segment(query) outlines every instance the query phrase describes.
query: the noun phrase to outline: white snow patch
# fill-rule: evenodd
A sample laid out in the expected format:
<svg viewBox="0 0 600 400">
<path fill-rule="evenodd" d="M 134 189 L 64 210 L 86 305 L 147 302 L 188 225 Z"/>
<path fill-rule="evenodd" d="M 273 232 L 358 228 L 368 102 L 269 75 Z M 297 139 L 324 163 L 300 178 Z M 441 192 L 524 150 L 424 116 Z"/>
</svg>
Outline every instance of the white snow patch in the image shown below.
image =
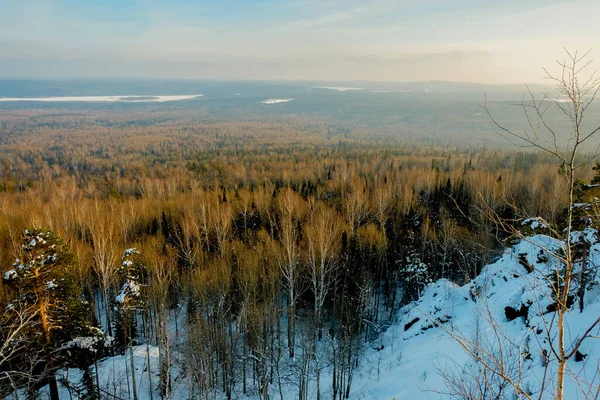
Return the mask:
<svg viewBox="0 0 600 400">
<path fill-rule="evenodd" d="M 136 298 L 140 296 L 140 285 L 135 282 L 129 279 L 123 286 L 120 291 L 120 293 L 116 296 L 115 300 L 117 303 L 124 304 L 128 296 Z"/>
<path fill-rule="evenodd" d="M 105 342 L 104 341 L 103 337 L 89 336 L 87 337 L 77 337 L 67 343 L 67 347 L 75 347 L 83 349 L 88 350 L 95 353 L 97 350 L 96 346 L 101 342 Z"/>
<path fill-rule="evenodd" d="M 261 103 L 266 104 L 271 104 L 286 103 L 294 100 L 293 98 L 283 99 L 271 98 L 273 99 L 268 99 L 261 102 Z"/>
<path fill-rule="evenodd" d="M 8 271 L 7 271 L 4 276 L 4 280 L 9 281 L 17 278 L 17 274 L 16 270 L 12 269 Z"/>
<path fill-rule="evenodd" d="M 138 250 L 135 248 L 129 248 L 124 251 L 124 256 L 131 256 L 136 254 L 140 254 Z"/>
<path fill-rule="evenodd" d="M 529 218 L 525 219 L 522 223 L 522 226 L 528 226 L 532 229 L 547 229 L 548 227 L 547 223 L 541 218 L 537 217 L 535 218 Z"/>
<path fill-rule="evenodd" d="M 50 97 L 13 98 L 5 97 L 7 98 L 0 97 L 0 102 L 129 102 L 133 103 L 148 102 L 163 102 L 189 100 L 204 96 L 201 94 L 196 94 L 194 95 L 134 95 L 112 96 L 80 96 Z"/>
<path fill-rule="evenodd" d="M 348 87 L 328 86 L 314 86 L 310 88 L 319 89 L 334 90 L 340 92 L 350 91 L 354 91 L 365 90 L 365 88 L 353 87 Z"/>
<path fill-rule="evenodd" d="M 438 392 L 447 392 L 446 383 L 438 372 L 454 373 L 458 378 L 474 379 L 466 373 L 474 371 L 474 361 L 451 336 L 463 337 L 474 341 L 477 336 L 488 349 L 498 348 L 495 331 L 504 339 L 504 356 L 508 362 L 522 362 L 523 386 L 537 394 L 546 373 L 544 366 L 549 361 L 546 378 L 556 376 L 556 362 L 550 355 L 549 340 L 556 340 L 556 318 L 550 307 L 554 301 L 549 279 L 557 265 L 555 259 L 548 253 L 564 246 L 564 242 L 542 235 L 533 235 L 507 249 L 499 260 L 485 267 L 476 279 L 461 287 L 446 280 L 441 280 L 426 287 L 420 299 L 402 308 L 398 320 L 377 341 L 385 346 L 368 350 L 360 360 L 361 365 L 356 371 L 350 399 L 404 399 L 415 398 L 429 400 L 444 398 Z M 565 381 L 565 399 L 584 398 L 578 385 L 587 380 L 583 387 L 589 389 L 587 385 L 598 385 L 600 379 L 597 374 L 600 347 L 597 339 L 587 338 L 579 350 L 587 356 L 580 363 L 571 358 L 568 368 L 571 372 Z M 600 316 L 600 286 L 597 281 L 586 293 L 584 311 L 580 313 L 576 303 L 566 315 L 565 341 L 569 346 Z M 589 252 L 589 265 L 600 265 L 600 246 L 597 242 L 595 229 L 572 233 L 575 240 L 587 240 L 591 245 Z M 520 308 L 526 306 L 525 316 L 508 321 L 505 307 Z M 549 379 L 542 399 L 551 399 L 553 381 Z M 513 398 L 510 390 L 501 398 Z M 599 326 L 591 334 L 596 337 L 600 332 Z M 531 273 L 522 263 L 530 263 Z M 493 330 L 489 320 L 496 321 Z M 578 384 L 573 377 L 580 379 Z"/>
</svg>

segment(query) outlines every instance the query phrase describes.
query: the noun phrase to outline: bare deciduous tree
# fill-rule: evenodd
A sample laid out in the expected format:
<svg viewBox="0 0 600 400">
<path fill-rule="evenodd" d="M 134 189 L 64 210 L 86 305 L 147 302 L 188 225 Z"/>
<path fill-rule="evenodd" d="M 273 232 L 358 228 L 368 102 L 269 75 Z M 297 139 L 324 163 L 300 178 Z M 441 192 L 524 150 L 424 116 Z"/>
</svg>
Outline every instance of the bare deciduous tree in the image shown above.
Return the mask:
<svg viewBox="0 0 600 400">
<path fill-rule="evenodd" d="M 587 75 L 585 71 L 592 61 L 590 57 L 591 50 L 583 54 L 566 50 L 567 60 L 558 62 L 561 69 L 560 75 L 554 75 L 545 69 L 546 77 L 555 83 L 559 97 L 553 100 L 547 93 L 538 98 L 528 89 L 530 97 L 527 101 L 523 100 L 520 105 L 526 118 L 528 128 L 523 132 L 518 132 L 498 122 L 485 104 L 483 108 L 502 135 L 513 143 L 538 150 L 549 155 L 559 162 L 563 171 L 568 195 L 566 216 L 563 230 L 556 227 L 550 229 L 553 237 L 560 239 L 562 244 L 559 251 L 537 245 L 542 252 L 556 261 L 556 284 L 552 286 L 555 305 L 555 313 L 546 329 L 552 359 L 557 365 L 553 393 L 556 400 L 564 400 L 564 387 L 568 361 L 575 356 L 582 343 L 600 323 L 600 316 L 567 343 L 567 333 L 568 328 L 565 323 L 565 317 L 570 309 L 569 300 L 577 273 L 577 258 L 575 252 L 573 233 L 576 176 L 579 169 L 591 161 L 597 154 L 583 154 L 584 148 L 593 136 L 600 131 L 600 125 L 584 126 L 584 115 L 594 101 L 600 89 L 600 81 L 595 72 Z M 569 134 L 564 136 L 548 122 L 551 111 L 557 111 L 566 116 L 571 126 Z M 491 218 L 504 230 L 523 240 L 527 240 L 524 234 L 496 214 L 489 208 Z M 499 370 L 483 360 L 479 360 L 485 368 L 507 379 Z M 526 393 L 520 385 L 511 381 L 510 384 L 519 392 Z"/>
<path fill-rule="evenodd" d="M 301 198 L 291 188 L 287 188 L 281 192 L 278 198 L 278 202 L 281 221 L 281 226 L 280 239 L 282 250 L 279 257 L 279 264 L 283 279 L 283 285 L 286 291 L 288 307 L 287 312 L 288 332 L 288 349 L 290 358 L 294 357 L 295 340 L 296 310 L 296 306 L 299 299 L 305 289 L 301 277 L 301 269 L 300 250 L 298 245 L 300 233 L 297 226 L 302 213 L 301 206 Z"/>
<path fill-rule="evenodd" d="M 88 227 L 92 244 L 92 251 L 94 263 L 93 267 L 99 279 L 101 285 L 104 298 L 105 308 L 105 320 L 107 333 L 112 336 L 112 308 L 111 293 L 115 277 L 115 272 L 118 265 L 119 256 L 118 241 L 118 230 L 108 210 L 104 209 L 100 202 L 96 201 L 93 208 L 94 214 L 88 220 Z"/>
</svg>

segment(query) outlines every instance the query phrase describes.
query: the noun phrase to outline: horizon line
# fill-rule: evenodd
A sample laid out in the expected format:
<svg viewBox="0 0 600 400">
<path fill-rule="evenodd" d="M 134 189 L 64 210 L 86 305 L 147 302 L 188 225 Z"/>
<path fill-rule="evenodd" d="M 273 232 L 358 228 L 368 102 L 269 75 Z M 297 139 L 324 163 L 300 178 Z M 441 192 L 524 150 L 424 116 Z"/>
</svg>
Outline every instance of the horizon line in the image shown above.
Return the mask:
<svg viewBox="0 0 600 400">
<path fill-rule="evenodd" d="M 458 81 L 438 79 L 409 81 L 373 80 L 348 80 L 330 79 L 326 80 L 320 79 L 315 80 L 303 79 L 263 79 L 241 78 L 184 78 L 162 77 L 142 77 L 120 76 L 84 76 L 80 77 L 68 76 L 30 76 L 22 77 L 6 76 L 0 75 L 0 80 L 9 81 L 32 81 L 69 80 L 126 80 L 167 81 L 196 81 L 200 82 L 204 81 L 213 82 L 232 82 L 281 83 L 285 82 L 296 83 L 325 83 L 330 82 L 345 83 L 406 84 L 440 83 L 463 84 L 493 86 L 521 86 L 526 85 L 549 86 L 554 86 L 550 83 L 532 82 L 519 82 L 491 83 L 476 81 Z"/>
</svg>

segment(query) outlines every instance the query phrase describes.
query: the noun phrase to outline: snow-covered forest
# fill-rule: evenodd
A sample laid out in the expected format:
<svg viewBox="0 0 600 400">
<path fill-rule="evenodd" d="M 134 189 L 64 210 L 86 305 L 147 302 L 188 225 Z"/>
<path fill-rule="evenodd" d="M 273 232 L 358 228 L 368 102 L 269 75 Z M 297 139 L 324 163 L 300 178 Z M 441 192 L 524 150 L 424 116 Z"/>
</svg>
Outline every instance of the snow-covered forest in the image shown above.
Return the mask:
<svg viewBox="0 0 600 400">
<path fill-rule="evenodd" d="M 0 397 L 8 399 L 300 399 L 597 399 L 600 394 L 600 166 L 586 143 L 598 130 L 598 121 L 582 122 L 600 82 L 593 79 L 578 83 L 581 59 L 575 55 L 557 80 L 557 91 L 570 100 L 553 102 L 545 96 L 521 103 L 530 131 L 515 130 L 496 118 L 491 105 L 483 104 L 491 125 L 500 133 L 534 149 L 478 151 L 394 140 L 386 134 L 366 137 L 360 127 L 336 127 L 295 116 L 268 121 L 190 122 L 191 115 L 176 109 L 170 118 L 153 118 L 149 111 L 89 111 L 5 110 L 0 132 L 4 162 L 0 195 L 0 257 L 3 280 L 0 289 Z M 565 144 L 547 124 L 547 103 L 573 122 Z"/>
</svg>

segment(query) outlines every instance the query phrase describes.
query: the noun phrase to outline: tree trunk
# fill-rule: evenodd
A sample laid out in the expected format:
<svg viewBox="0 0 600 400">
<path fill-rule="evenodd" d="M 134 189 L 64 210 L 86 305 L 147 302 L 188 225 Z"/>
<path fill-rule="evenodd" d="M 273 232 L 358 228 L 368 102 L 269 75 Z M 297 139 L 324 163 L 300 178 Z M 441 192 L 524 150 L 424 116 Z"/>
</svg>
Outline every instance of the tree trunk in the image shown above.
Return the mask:
<svg viewBox="0 0 600 400">
<path fill-rule="evenodd" d="M 138 400 L 137 393 L 136 376 L 135 372 L 134 357 L 132 345 L 132 335 L 131 328 L 130 326 L 129 333 L 129 346 L 131 371 L 132 379 L 133 396 L 133 400 Z"/>
<path fill-rule="evenodd" d="M 294 359 L 295 336 L 295 309 L 294 305 L 291 300 L 289 300 L 287 316 L 288 320 L 288 333 L 287 331 L 288 339 L 288 343 L 289 357 Z"/>
<path fill-rule="evenodd" d="M 565 373 L 567 361 L 566 359 L 561 359 L 563 360 L 559 360 L 557 374 L 557 383 L 555 399 L 558 400 L 564 400 L 564 389 Z"/>
<path fill-rule="evenodd" d="M 58 389 L 57 381 L 56 379 L 56 375 L 53 371 L 48 379 L 48 381 L 50 392 L 50 396 L 51 400 L 60 400 Z"/>
<path fill-rule="evenodd" d="M 104 283 L 103 288 L 103 290 L 105 307 L 105 311 L 106 315 L 105 314 L 107 333 L 108 331 L 109 336 L 113 336 L 112 331 L 110 314 L 111 310 L 110 302 L 109 299 L 108 288 Z"/>
<path fill-rule="evenodd" d="M 150 341 L 149 323 L 147 313 L 145 313 L 143 318 L 146 340 L 146 348 L 148 381 L 149 392 L 149 396 L 150 400 L 153 400 L 152 377 L 150 361 L 149 341 Z"/>
<path fill-rule="evenodd" d="M 585 292 L 587 281 L 586 276 L 588 251 L 589 251 L 587 242 L 584 241 L 583 245 L 584 245 L 583 253 L 581 263 L 581 267 L 578 292 L 579 298 L 579 308 L 580 312 L 583 312 L 584 306 L 584 300 Z"/>
</svg>

